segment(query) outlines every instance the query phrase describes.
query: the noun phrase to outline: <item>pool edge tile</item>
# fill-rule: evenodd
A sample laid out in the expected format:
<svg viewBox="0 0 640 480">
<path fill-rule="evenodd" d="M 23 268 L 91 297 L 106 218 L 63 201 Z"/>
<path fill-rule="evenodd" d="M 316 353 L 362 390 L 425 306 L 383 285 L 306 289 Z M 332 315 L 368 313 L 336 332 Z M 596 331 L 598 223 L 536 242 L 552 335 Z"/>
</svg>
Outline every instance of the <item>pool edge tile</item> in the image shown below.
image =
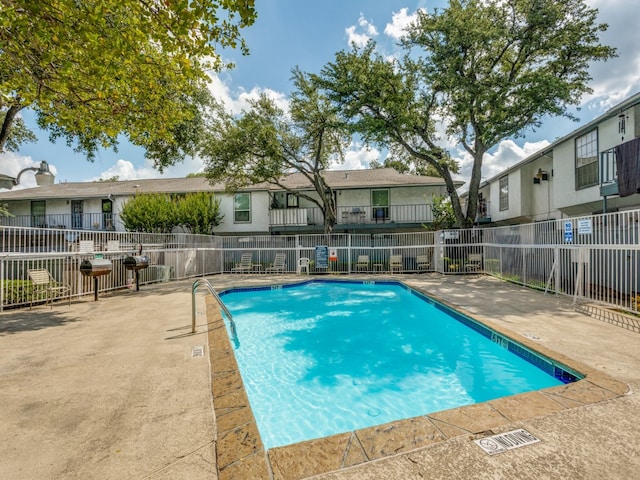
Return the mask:
<svg viewBox="0 0 640 480">
<path fill-rule="evenodd" d="M 249 402 L 228 335 L 224 326 L 220 309 L 211 296 L 206 298 L 208 331 L 209 355 L 211 370 L 211 391 L 216 429 L 216 469 L 220 480 L 240 478 L 270 479 L 271 475 L 266 454 Z"/>
<path fill-rule="evenodd" d="M 387 457 L 444 441 L 447 437 L 433 424 L 427 416 L 420 416 L 356 430 L 355 433 L 367 456 L 371 460 Z"/>
<path fill-rule="evenodd" d="M 344 468 L 344 462 L 351 444 L 352 433 L 349 432 L 311 440 L 285 446 L 269 449 L 267 453 L 270 462 L 274 480 L 297 480 L 330 471 L 334 471 Z M 300 463 L 301 458 L 306 460 Z"/>
<path fill-rule="evenodd" d="M 452 425 L 467 432 L 473 434 L 489 430 L 493 428 L 500 427 L 512 422 L 491 406 L 489 402 L 483 402 L 432 413 L 427 415 L 427 417 Z"/>
<path fill-rule="evenodd" d="M 496 410 L 512 422 L 526 420 L 531 418 L 550 414 L 564 410 L 567 410 L 565 406 L 540 392 L 541 391 L 533 391 L 511 396 L 503 397 L 487 402 Z"/>
</svg>

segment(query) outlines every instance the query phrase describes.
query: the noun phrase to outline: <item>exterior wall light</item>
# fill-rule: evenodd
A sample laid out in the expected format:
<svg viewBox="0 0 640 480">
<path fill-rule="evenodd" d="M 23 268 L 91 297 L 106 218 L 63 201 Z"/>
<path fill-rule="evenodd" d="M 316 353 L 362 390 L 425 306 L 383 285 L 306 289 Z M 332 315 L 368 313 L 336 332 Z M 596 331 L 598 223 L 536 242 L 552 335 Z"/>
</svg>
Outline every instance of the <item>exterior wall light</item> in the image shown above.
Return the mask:
<svg viewBox="0 0 640 480">
<path fill-rule="evenodd" d="M 29 167 L 21 170 L 15 178 L 6 175 L 0 174 L 0 188 L 12 189 L 12 188 L 20 183 L 20 179 L 23 174 L 28 171 L 32 171 L 35 172 L 35 178 L 38 186 L 43 186 L 52 185 L 55 180 L 55 176 L 50 171 L 48 163 L 44 160 L 42 160 L 39 167 Z"/>
<path fill-rule="evenodd" d="M 533 183 L 536 184 L 540 184 L 542 180 L 543 181 L 548 181 L 548 172 L 544 171 L 540 168 L 539 168 L 533 179 Z"/>
</svg>

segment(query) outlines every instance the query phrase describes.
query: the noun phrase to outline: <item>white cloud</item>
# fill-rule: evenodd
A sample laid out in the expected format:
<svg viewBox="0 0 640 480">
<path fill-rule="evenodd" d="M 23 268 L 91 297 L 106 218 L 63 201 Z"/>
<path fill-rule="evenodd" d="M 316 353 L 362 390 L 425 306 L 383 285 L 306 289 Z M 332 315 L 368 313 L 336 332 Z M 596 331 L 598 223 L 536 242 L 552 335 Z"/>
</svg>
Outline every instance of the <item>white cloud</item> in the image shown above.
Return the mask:
<svg viewBox="0 0 640 480">
<path fill-rule="evenodd" d="M 609 28 L 604 32 L 600 34 L 600 43 L 616 48 L 618 56 L 605 62 L 594 62 L 589 69 L 592 79 L 589 83 L 594 93 L 582 97 L 582 102 L 588 108 L 601 109 L 607 109 L 622 101 L 640 90 L 640 30 L 637 25 L 637 16 L 629 14 L 633 3 L 627 0 L 586 0 L 590 7 L 599 9 L 597 22 L 608 24 Z"/>
<path fill-rule="evenodd" d="M 381 154 L 376 148 L 369 148 L 359 143 L 354 142 L 351 145 L 345 155 L 345 161 L 342 163 L 333 163 L 329 168 L 329 170 L 351 170 L 368 169 L 371 161 L 380 159 Z"/>
<path fill-rule="evenodd" d="M 130 180 L 156 178 L 182 178 L 191 173 L 197 173 L 202 171 L 204 167 L 203 161 L 199 158 L 187 157 L 183 162 L 169 167 L 164 170 L 162 174 L 155 169 L 149 160 L 145 160 L 143 167 L 136 167 L 131 161 L 124 159 L 120 159 L 110 168 L 102 172 L 99 176 L 91 178 L 85 181 L 90 181 L 105 180 L 111 178 L 116 177 L 120 180 Z"/>
<path fill-rule="evenodd" d="M 260 94 L 266 94 L 275 104 L 275 105 L 287 113 L 289 109 L 289 100 L 286 94 L 270 89 L 266 88 L 254 87 L 251 91 L 247 92 L 243 91 L 238 95 L 238 103 L 244 106 L 242 107 L 247 109 L 250 100 L 256 100 Z"/>
<path fill-rule="evenodd" d="M 385 26 L 384 33 L 389 36 L 395 39 L 400 39 L 405 33 L 405 29 L 415 20 L 417 15 L 416 13 L 409 15 L 407 8 L 403 8 L 399 11 L 393 13 L 392 17 L 392 21 Z"/>
<path fill-rule="evenodd" d="M 285 94 L 274 90 L 255 86 L 249 91 L 242 89 L 237 92 L 232 92 L 228 84 L 221 79 L 219 75 L 210 75 L 209 90 L 214 97 L 224 104 L 226 110 L 232 114 L 239 114 L 244 109 L 249 109 L 249 101 L 257 99 L 261 93 L 265 93 L 268 97 L 272 99 L 277 106 L 285 111 L 288 111 L 289 101 Z"/>
<path fill-rule="evenodd" d="M 119 159 L 113 166 L 101 173 L 98 177 L 93 177 L 87 181 L 91 181 L 104 180 L 116 177 L 120 180 L 132 180 L 148 178 L 159 178 L 160 176 L 159 172 L 151 168 L 148 168 L 145 160 L 145 166 L 137 169 L 132 162 L 124 159 Z"/>
<path fill-rule="evenodd" d="M 361 47 L 365 46 L 370 39 L 378 35 L 378 31 L 374 25 L 362 15 L 358 18 L 358 26 L 354 25 L 346 28 L 345 31 L 346 31 L 349 45 L 355 44 L 356 46 Z"/>
</svg>

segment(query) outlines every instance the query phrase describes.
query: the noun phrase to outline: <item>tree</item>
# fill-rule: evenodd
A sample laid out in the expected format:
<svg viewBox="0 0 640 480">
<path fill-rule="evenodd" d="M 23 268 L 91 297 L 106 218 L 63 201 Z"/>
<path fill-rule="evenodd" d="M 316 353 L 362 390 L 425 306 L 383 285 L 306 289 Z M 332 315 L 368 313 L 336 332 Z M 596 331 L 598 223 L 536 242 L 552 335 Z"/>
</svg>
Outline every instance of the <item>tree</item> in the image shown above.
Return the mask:
<svg viewBox="0 0 640 480">
<path fill-rule="evenodd" d="M 123 223 L 124 227 L 127 231 L 151 233 L 170 233 L 177 224 L 176 211 L 169 194 L 140 194 L 133 197 L 128 200 L 122 205 L 120 213 L 120 218 Z"/>
<path fill-rule="evenodd" d="M 427 228 L 436 231 L 445 228 L 452 228 L 456 222 L 456 218 L 453 209 L 449 200 L 446 196 L 432 195 L 432 205 L 433 221 Z"/>
<path fill-rule="evenodd" d="M 79 2 L 74 0 L 7 0 L 2 2 L 0 21 L 0 117 L 3 121 L 0 130 L 0 151 L 14 147 L 9 143 L 21 110 L 31 107 L 36 113 L 39 126 L 49 131 L 52 139 L 62 138 L 92 160 L 98 148 L 116 148 L 119 136 L 124 135 L 134 144 L 144 147 L 160 169 L 190 153 L 191 141 L 178 133 L 198 119 L 196 105 L 202 104 L 207 82 L 207 70 L 219 70 L 224 67 L 217 48 L 238 48 L 248 53 L 239 29 L 252 24 L 256 17 L 253 0 L 203 0 L 199 2 L 119 0 L 91 0 Z"/>
<path fill-rule="evenodd" d="M 502 139 L 519 135 L 528 127 L 537 128 L 545 115 L 560 115 L 570 117 L 569 106 L 578 104 L 582 95 L 590 91 L 588 67 L 591 61 L 605 60 L 615 55 L 615 50 L 599 44 L 598 34 L 607 29 L 606 25 L 596 23 L 597 10 L 589 8 L 582 0 L 556 1 L 552 0 L 450 0 L 448 8 L 430 13 L 419 9 L 416 22 L 409 27 L 402 43 L 408 54 L 400 60 L 388 60 L 375 52 L 375 44 L 338 53 L 334 62 L 327 64 L 315 78 L 341 110 L 353 129 L 361 133 L 365 139 L 403 151 L 406 159 L 429 164 L 444 178 L 458 224 L 467 227 L 475 222 L 483 156 Z M 435 129 L 436 121 L 445 123 L 445 132 L 473 157 L 467 208 L 464 212 L 451 178 L 451 172 Z"/>
<path fill-rule="evenodd" d="M 176 217 L 179 225 L 192 234 L 202 234 L 209 235 L 213 234 L 213 227 L 220 225 L 224 217 L 220 212 L 220 201 L 211 192 L 197 192 L 195 193 L 189 193 L 177 200 L 176 205 L 177 213 Z"/>
<path fill-rule="evenodd" d="M 440 177 L 440 173 L 430 164 L 423 164 L 417 165 L 400 160 L 392 159 L 394 158 L 387 157 L 382 164 L 376 160 L 370 161 L 370 168 L 374 169 L 381 168 L 392 168 L 401 173 L 409 173 L 415 175 L 421 176 Z M 449 164 L 449 171 L 454 174 L 459 173 L 458 165 L 452 161 Z"/>
<path fill-rule="evenodd" d="M 223 216 L 220 212 L 220 201 L 210 192 L 197 192 L 183 195 L 155 194 L 138 194 L 125 202 L 120 213 L 120 217 L 127 231 L 151 233 L 170 233 L 177 227 L 181 227 L 193 234 L 213 234 L 213 228 L 222 222 Z"/>
<path fill-rule="evenodd" d="M 12 122 L 11 128 L 8 128 L 6 134 L 4 134 L 4 151 L 10 151 L 17 152 L 22 144 L 30 142 L 34 142 L 38 139 L 33 132 L 27 127 L 21 117 L 16 117 Z M 2 100 L 0 98 L 0 125 L 2 125 L 7 112 L 3 111 L 1 107 Z M 3 151 L 0 143 L 0 153 Z"/>
<path fill-rule="evenodd" d="M 335 197 L 331 188 L 325 180 L 324 173 L 332 161 L 343 162 L 345 150 L 350 142 L 350 137 L 343 124 L 337 121 L 335 113 L 327 100 L 309 80 L 308 75 L 294 69 L 293 78 L 295 89 L 292 94 L 288 113 L 279 108 L 265 94 L 252 102 L 250 107 L 237 118 L 220 110 L 201 153 L 205 161 L 205 170 L 211 181 L 225 181 L 227 191 L 235 191 L 246 186 L 264 182 L 277 186 L 286 191 L 294 192 L 286 183 L 286 176 L 297 171 L 305 177 L 314 191 L 314 195 L 295 190 L 296 195 L 306 199 L 319 207 L 323 211 L 325 232 L 330 233 L 336 222 L 336 210 Z"/>
</svg>

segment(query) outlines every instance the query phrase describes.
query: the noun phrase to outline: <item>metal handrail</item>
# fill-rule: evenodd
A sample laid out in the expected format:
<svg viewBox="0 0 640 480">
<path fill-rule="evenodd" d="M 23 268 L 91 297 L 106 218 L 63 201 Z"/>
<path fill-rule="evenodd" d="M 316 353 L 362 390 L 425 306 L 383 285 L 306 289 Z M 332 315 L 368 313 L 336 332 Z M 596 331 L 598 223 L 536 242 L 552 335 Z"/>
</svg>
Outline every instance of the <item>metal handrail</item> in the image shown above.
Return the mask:
<svg viewBox="0 0 640 480">
<path fill-rule="evenodd" d="M 214 297 L 229 320 L 232 335 L 234 342 L 238 341 L 236 326 L 232 316 L 229 310 L 224 304 L 215 290 L 208 280 L 204 278 L 199 278 L 193 283 L 192 290 L 192 333 L 195 333 L 196 317 L 195 295 L 199 286 L 204 285 Z"/>
</svg>

